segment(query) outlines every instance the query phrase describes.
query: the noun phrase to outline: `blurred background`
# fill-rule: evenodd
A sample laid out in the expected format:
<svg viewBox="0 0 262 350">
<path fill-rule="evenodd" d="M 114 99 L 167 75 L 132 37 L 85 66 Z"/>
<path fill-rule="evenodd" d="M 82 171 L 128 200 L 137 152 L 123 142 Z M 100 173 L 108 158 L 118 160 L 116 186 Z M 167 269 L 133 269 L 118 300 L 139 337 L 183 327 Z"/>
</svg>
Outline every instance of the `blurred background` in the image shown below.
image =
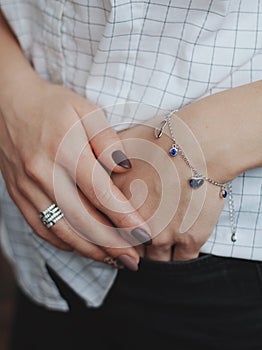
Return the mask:
<svg viewBox="0 0 262 350">
<path fill-rule="evenodd" d="M 10 330 L 12 322 L 12 318 L 14 309 L 14 303 L 15 287 L 14 276 L 10 266 L 2 252 L 0 246 L 0 350 L 7 350 L 10 338 Z"/>
</svg>

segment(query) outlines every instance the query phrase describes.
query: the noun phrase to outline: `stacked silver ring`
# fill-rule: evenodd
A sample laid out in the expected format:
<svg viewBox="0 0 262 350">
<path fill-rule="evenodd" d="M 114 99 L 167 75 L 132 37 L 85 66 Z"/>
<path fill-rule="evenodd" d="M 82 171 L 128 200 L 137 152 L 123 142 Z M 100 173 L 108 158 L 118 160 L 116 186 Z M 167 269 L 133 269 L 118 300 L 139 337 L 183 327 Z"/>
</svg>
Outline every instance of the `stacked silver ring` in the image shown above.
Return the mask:
<svg viewBox="0 0 262 350">
<path fill-rule="evenodd" d="M 55 204 L 52 204 L 45 210 L 41 212 L 40 213 L 40 218 L 42 222 L 48 229 L 52 227 L 58 221 L 62 218 L 64 217 L 64 215 L 60 208 Z"/>
</svg>

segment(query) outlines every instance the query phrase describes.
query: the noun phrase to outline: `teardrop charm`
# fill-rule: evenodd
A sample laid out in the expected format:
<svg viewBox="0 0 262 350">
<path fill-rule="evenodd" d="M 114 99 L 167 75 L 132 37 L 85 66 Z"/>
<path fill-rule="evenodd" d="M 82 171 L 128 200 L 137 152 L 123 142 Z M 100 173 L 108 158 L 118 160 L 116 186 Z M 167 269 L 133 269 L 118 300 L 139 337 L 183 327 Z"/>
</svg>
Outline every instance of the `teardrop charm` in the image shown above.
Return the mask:
<svg viewBox="0 0 262 350">
<path fill-rule="evenodd" d="M 231 236 L 231 240 L 233 243 L 237 241 L 237 237 L 235 231 Z"/>
<path fill-rule="evenodd" d="M 169 151 L 169 155 L 173 157 L 175 157 L 178 153 L 178 149 L 174 146 L 176 145 L 172 145 L 172 146 Z"/>
<path fill-rule="evenodd" d="M 221 188 L 220 195 L 221 198 L 226 198 L 228 193 L 226 189 L 225 188 Z"/>
<path fill-rule="evenodd" d="M 200 177 L 193 177 L 189 180 L 189 184 L 192 188 L 196 189 L 200 188 L 203 184 L 204 183 L 204 179 Z"/>
</svg>

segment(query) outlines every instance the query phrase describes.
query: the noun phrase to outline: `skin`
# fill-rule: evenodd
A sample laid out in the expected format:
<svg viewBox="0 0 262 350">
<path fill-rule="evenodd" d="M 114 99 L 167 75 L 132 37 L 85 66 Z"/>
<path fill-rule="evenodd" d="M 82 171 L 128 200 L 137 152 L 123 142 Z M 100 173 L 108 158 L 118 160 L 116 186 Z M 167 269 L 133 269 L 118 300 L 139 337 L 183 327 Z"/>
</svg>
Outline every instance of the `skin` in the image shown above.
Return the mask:
<svg viewBox="0 0 262 350">
<path fill-rule="evenodd" d="M 215 94 L 193 103 L 181 109 L 172 119 L 172 124 L 176 140 L 186 154 L 190 156 L 190 160 L 201 173 L 221 183 L 230 181 L 246 170 L 262 166 L 262 98 L 262 82 L 259 81 Z M 220 215 L 225 202 L 219 195 L 219 187 L 207 183 L 197 190 L 192 190 L 186 181 L 191 175 L 189 168 L 179 156 L 172 159 L 172 164 L 167 153 L 172 143 L 167 130 L 161 139 L 156 139 L 153 134 L 153 127 L 158 126 L 163 117 L 154 119 L 147 123 L 149 126 L 138 125 L 120 133 L 122 139 L 127 140 L 131 138 L 147 140 L 165 150 L 165 156 L 154 154 L 158 159 L 155 164 L 160 164 L 160 173 L 173 174 L 165 179 L 170 190 L 169 195 L 165 199 L 174 209 L 172 218 L 156 217 L 151 223 L 152 234 L 154 238 L 151 246 L 146 248 L 145 256 L 151 259 L 167 261 L 174 260 L 190 260 L 198 257 L 201 247 L 209 238 Z M 150 165 L 150 153 L 142 158 L 146 161 L 133 160 L 133 169 L 126 175 L 114 174 L 113 179 L 116 185 L 135 203 L 135 199 L 130 193 L 130 184 L 138 178 L 145 182 L 148 188 L 148 197 L 139 208 L 139 212 L 146 219 L 151 218 L 154 212 L 159 205 L 159 199 L 163 194 L 161 190 L 161 179 Z M 161 220 L 166 220 L 167 227 L 160 232 L 158 225 Z M 174 163 L 178 176 L 174 176 Z"/>
<path fill-rule="evenodd" d="M 187 260 L 197 257 L 200 249 L 209 236 L 220 215 L 224 202 L 219 196 L 219 190 L 216 186 L 206 185 L 192 195 L 184 179 L 191 175 L 188 168 L 179 158 L 172 163 L 164 151 L 158 155 L 161 177 L 144 161 L 132 159 L 132 170 L 126 170 L 114 164 L 111 155 L 114 150 L 122 150 L 130 154 L 138 139 L 148 141 L 160 150 L 167 150 L 171 143 L 166 135 L 159 141 L 152 137 L 152 130 L 160 120 L 149 121 L 150 126 L 137 126 L 117 134 L 111 129 L 104 115 L 90 102 L 64 87 L 55 85 L 41 79 L 33 70 L 1 15 L 0 20 L 0 85 L 0 168 L 10 195 L 36 234 L 61 249 L 74 250 L 87 257 L 103 262 L 106 256 L 118 257 L 126 255 L 137 265 L 140 256 L 145 255 L 154 260 Z M 245 170 L 261 165 L 262 128 L 261 117 L 261 81 L 221 93 L 194 103 L 180 110 L 177 117 L 184 123 L 176 132 L 177 141 L 190 156 L 199 170 L 220 182 L 225 182 L 235 177 Z M 59 196 L 59 204 L 66 216 L 48 231 L 39 221 L 39 212 L 57 200 Z M 140 226 L 154 237 L 152 246 L 144 248 L 132 239 L 129 231 Z M 137 179 L 142 179 L 148 186 L 148 200 L 138 206 L 139 190 L 130 200 L 130 185 Z M 151 217 L 162 199 L 161 181 L 164 175 L 164 185 L 170 190 L 164 191 L 166 208 L 160 216 L 162 223 L 159 227 L 159 217 Z M 150 152 L 141 155 L 144 160 L 150 159 Z M 195 144 L 200 146 L 202 158 L 196 150 Z M 73 130 L 67 143 L 63 138 Z M 58 194 L 52 180 L 54 171 Z M 119 135 L 122 140 L 130 140 L 127 145 L 120 142 Z M 94 113 L 100 113 L 99 123 Z M 121 228 L 119 235 L 113 226 Z M 110 177 L 105 168 L 113 172 Z M 189 202 L 192 210 L 187 214 Z"/>
<path fill-rule="evenodd" d="M 0 27 L 0 46 L 6 49 L 1 49 L 0 68 L 1 81 L 0 96 L 0 168 L 10 195 L 36 234 L 62 250 L 75 250 L 81 254 L 99 261 L 104 261 L 104 257 L 128 257 L 134 267 L 139 261 L 139 253 L 132 245 L 139 244 L 131 235 L 131 230 L 138 227 L 150 232 L 149 228 L 140 215 L 111 180 L 107 170 L 121 173 L 129 171 L 113 163 L 112 153 L 117 150 L 125 151 L 116 132 L 110 127 L 103 113 L 94 104 L 64 87 L 52 84 L 40 78 L 31 67 L 3 18 L 1 16 Z M 53 202 L 58 202 L 66 217 L 60 220 L 49 230 L 39 221 L 39 212 L 46 209 Z M 116 231 L 115 227 L 121 228 L 120 234 Z"/>
</svg>

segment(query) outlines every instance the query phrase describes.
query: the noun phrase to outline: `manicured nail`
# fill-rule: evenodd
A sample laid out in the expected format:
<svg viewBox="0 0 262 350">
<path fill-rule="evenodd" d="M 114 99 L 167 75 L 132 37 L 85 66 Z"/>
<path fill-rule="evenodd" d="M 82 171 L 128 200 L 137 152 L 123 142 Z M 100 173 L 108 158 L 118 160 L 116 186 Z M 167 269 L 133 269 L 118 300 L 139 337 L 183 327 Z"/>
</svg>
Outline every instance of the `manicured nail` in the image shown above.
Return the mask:
<svg viewBox="0 0 262 350">
<path fill-rule="evenodd" d="M 122 263 L 129 269 L 133 271 L 137 271 L 138 270 L 138 266 L 135 260 L 131 257 L 127 255 L 119 255 L 117 259 Z"/>
<path fill-rule="evenodd" d="M 118 150 L 119 151 L 115 151 L 112 153 L 112 157 L 115 163 L 120 166 L 127 169 L 130 169 L 132 166 L 129 160 L 125 154 L 122 151 Z"/>
<path fill-rule="evenodd" d="M 123 269 L 124 267 L 124 265 L 123 264 L 119 262 L 117 258 L 114 258 L 110 256 L 108 256 L 104 258 L 104 262 L 111 266 L 116 268 L 119 269 Z"/>
<path fill-rule="evenodd" d="M 144 230 L 140 228 L 136 228 L 131 231 L 132 236 L 137 239 L 140 243 L 142 243 L 147 246 L 152 244 L 152 240 L 150 235 Z"/>
</svg>

